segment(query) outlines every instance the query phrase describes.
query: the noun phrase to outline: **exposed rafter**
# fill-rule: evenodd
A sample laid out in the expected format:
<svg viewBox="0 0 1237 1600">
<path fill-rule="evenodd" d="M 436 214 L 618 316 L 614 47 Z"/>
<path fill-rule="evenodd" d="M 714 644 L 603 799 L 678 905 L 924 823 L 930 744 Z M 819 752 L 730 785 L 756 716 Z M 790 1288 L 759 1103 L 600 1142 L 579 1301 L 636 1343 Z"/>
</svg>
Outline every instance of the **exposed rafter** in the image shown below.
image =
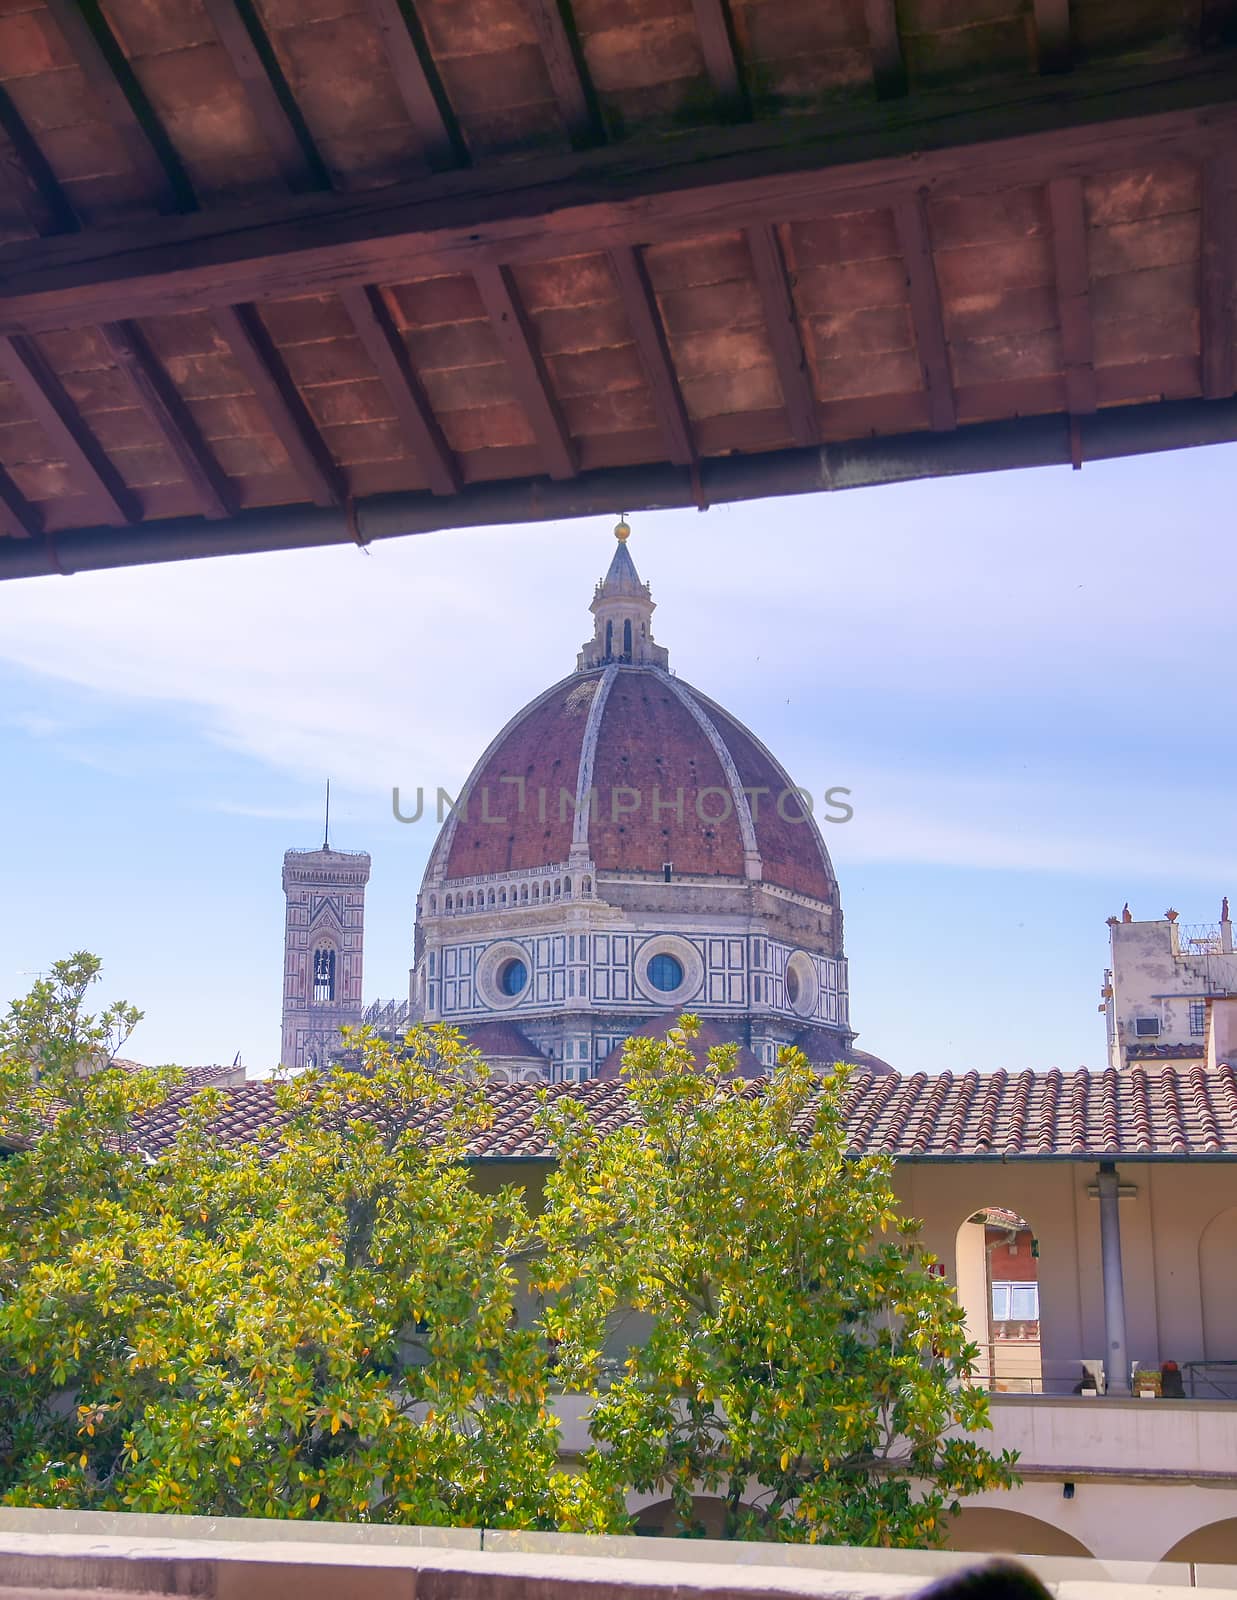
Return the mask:
<svg viewBox="0 0 1237 1600">
<path fill-rule="evenodd" d="M 198 498 L 203 515 L 214 518 L 235 515 L 237 500 L 225 474 L 221 471 L 190 412 L 135 322 L 100 325 L 100 332 L 112 356 L 131 383 L 146 414 L 176 456 Z"/>
<path fill-rule="evenodd" d="M 882 99 L 896 98 L 907 92 L 907 77 L 898 28 L 895 0 L 864 0 L 864 12 L 867 29 L 869 53 L 877 96 Z"/>
<path fill-rule="evenodd" d="M 689 421 L 657 303 L 640 251 L 633 246 L 609 252 L 610 266 L 619 289 L 628 323 L 649 387 L 668 459 L 676 465 L 693 467 L 698 459 Z"/>
<path fill-rule="evenodd" d="M 467 163 L 466 148 L 435 67 L 424 34 L 410 0 L 367 0 L 368 7 L 383 42 L 386 57 L 411 121 L 421 141 L 426 163 L 432 170 L 443 170 Z"/>
<path fill-rule="evenodd" d="M 1231 155 L 1214 158 L 1204 164 L 1202 192 L 1202 254 L 1200 331 L 1201 343 L 1202 393 L 1208 398 L 1229 397 L 1237 387 L 1237 355 L 1233 349 L 1237 334 L 1237 162 Z"/>
<path fill-rule="evenodd" d="M 1061 177 L 1048 184 L 1057 301 L 1063 353 L 1067 409 L 1073 417 L 1095 412 L 1097 404 L 1086 226 L 1081 180 Z"/>
<path fill-rule="evenodd" d="M 1059 174 L 1208 156 L 1237 140 L 1237 60 L 1203 61 L 1169 84 L 1145 68 L 1101 79 L 1076 73 L 983 96 L 915 97 L 865 113 L 734 127 L 639 147 L 621 146 L 510 165 L 501 171 L 444 173 L 393 188 L 334 197 L 294 196 L 270 206 L 148 221 L 82 238 L 53 239 L 0 248 L 0 332 L 35 332 L 184 309 L 320 291 L 327 285 L 390 281 L 470 269 L 478 256 L 513 263 L 680 238 L 785 219 L 889 206 L 914 183 L 957 193 L 1044 182 Z M 1165 100 L 1190 103 L 1163 110 Z"/>
<path fill-rule="evenodd" d="M 1057 73 L 1069 70 L 1072 65 L 1072 51 L 1069 0 L 1033 0 L 1033 8 L 1038 66 L 1040 73 Z"/>
<path fill-rule="evenodd" d="M 924 200 L 920 195 L 898 204 L 894 209 L 895 224 L 907 277 L 908 295 L 918 355 L 929 403 L 931 426 L 938 431 L 956 428 L 957 418 L 949 356 Z"/>
<path fill-rule="evenodd" d="M 587 71 L 566 0 L 524 0 L 537 33 L 548 75 L 566 127 L 574 143 L 579 146 L 594 143 L 602 137 L 601 123 Z"/>
<path fill-rule="evenodd" d="M 133 167 L 139 174 L 158 209 L 169 212 L 192 210 L 197 206 L 192 184 L 122 48 L 111 31 L 98 0 L 45 0 L 46 6 L 73 51 L 83 73 L 106 110 L 106 115 L 124 144 Z"/>
<path fill-rule="evenodd" d="M 814 385 L 801 334 L 783 253 L 776 229 L 770 225 L 747 230 L 746 237 L 762 302 L 766 327 L 777 371 L 792 435 L 799 446 L 810 446 L 820 442 L 821 434 Z"/>
<path fill-rule="evenodd" d="M 546 470 L 553 479 L 573 478 L 578 470 L 575 448 L 556 400 L 532 330 L 523 309 L 512 275 L 506 267 L 488 265 L 475 272 L 475 282 L 509 368 L 516 394 L 537 439 Z"/>
<path fill-rule="evenodd" d="M 341 301 L 396 410 L 403 432 L 426 473 L 433 493 L 444 495 L 458 493 L 461 487 L 459 468 L 434 415 L 423 388 L 411 364 L 407 348 L 378 288 L 366 286 L 341 290 Z"/>
<path fill-rule="evenodd" d="M 141 521 L 142 511 L 137 498 L 128 490 L 34 341 L 20 338 L 0 339 L 0 366 L 11 379 L 30 411 L 76 479 L 80 491 L 96 502 L 103 521 L 120 524 Z"/>
<path fill-rule="evenodd" d="M 78 218 L 36 141 L 31 135 L 4 88 L 0 84 L 0 184 L 13 195 L 35 234 L 46 235 L 75 231 L 79 225 Z"/>
<path fill-rule="evenodd" d="M 35 536 L 42 530 L 42 519 L 37 509 L 26 500 L 6 471 L 0 467 L 0 532 L 9 537 L 22 539 Z"/>
<path fill-rule="evenodd" d="M 335 464 L 256 309 L 249 304 L 217 309 L 214 318 L 300 478 L 313 503 L 324 506 L 342 504 L 348 493 L 342 474 Z"/>
<path fill-rule="evenodd" d="M 707 72 L 722 112 L 731 116 L 745 114 L 748 108 L 729 11 L 725 0 L 693 0 L 696 23 Z"/>
<path fill-rule="evenodd" d="M 283 179 L 292 191 L 309 191 L 330 188 L 330 179 L 251 0 L 202 0 L 221 43 L 240 80 L 255 117 L 278 164 Z"/>
</svg>

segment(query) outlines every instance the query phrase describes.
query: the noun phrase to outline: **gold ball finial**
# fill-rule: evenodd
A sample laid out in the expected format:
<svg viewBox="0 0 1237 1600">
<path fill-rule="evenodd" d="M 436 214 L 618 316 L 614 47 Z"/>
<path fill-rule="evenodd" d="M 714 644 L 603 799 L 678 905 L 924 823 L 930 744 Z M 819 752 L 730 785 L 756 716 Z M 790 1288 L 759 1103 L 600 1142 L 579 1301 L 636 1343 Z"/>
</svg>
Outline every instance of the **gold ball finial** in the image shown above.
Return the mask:
<svg viewBox="0 0 1237 1600">
<path fill-rule="evenodd" d="M 614 529 L 614 533 L 617 540 L 621 543 L 626 542 L 630 535 L 631 529 L 625 519 L 620 519 Z"/>
</svg>

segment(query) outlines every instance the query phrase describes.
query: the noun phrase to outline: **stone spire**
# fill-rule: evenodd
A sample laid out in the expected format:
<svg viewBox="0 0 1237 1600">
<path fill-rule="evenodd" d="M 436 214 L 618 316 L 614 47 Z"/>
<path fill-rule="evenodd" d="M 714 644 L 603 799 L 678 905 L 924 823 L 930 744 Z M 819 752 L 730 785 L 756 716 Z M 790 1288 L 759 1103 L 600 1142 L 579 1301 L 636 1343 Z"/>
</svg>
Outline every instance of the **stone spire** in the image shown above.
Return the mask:
<svg viewBox="0 0 1237 1600">
<path fill-rule="evenodd" d="M 620 521 L 614 530 L 618 544 L 605 578 L 597 585 L 590 608 L 595 620 L 593 638 L 585 644 L 578 657 L 577 670 L 587 670 L 613 663 L 640 663 L 666 668 L 669 652 L 652 641 L 651 618 L 655 607 L 648 584 L 642 582 L 627 547 L 630 529 L 625 521 Z"/>
</svg>

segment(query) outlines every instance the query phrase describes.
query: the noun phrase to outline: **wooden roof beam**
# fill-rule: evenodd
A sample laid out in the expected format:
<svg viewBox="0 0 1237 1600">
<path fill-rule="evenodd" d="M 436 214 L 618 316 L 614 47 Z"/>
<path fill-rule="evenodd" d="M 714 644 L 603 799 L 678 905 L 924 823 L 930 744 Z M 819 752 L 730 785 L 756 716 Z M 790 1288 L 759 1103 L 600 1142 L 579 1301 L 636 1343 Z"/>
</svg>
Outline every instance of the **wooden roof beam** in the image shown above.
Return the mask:
<svg viewBox="0 0 1237 1600">
<path fill-rule="evenodd" d="M 253 305 L 239 305 L 217 309 L 215 320 L 311 499 L 320 506 L 341 505 L 347 498 L 347 488 L 342 474 L 335 464 L 258 313 Z"/>
<path fill-rule="evenodd" d="M 365 0 L 383 43 L 385 54 L 411 122 L 420 139 L 426 164 L 435 172 L 468 163 L 467 150 L 411 0 Z"/>
<path fill-rule="evenodd" d="M 1097 406 L 1086 224 L 1081 179 L 1061 178 L 1050 181 L 1048 188 L 1058 312 L 1063 354 L 1067 408 L 1072 417 L 1091 414 Z"/>
<path fill-rule="evenodd" d="M 42 531 L 42 518 L 37 508 L 27 501 L 4 468 L 0 467 L 0 533 L 15 538 L 34 537 Z"/>
<path fill-rule="evenodd" d="M 782 248 L 775 226 L 764 226 L 747 230 L 746 238 L 763 307 L 765 323 L 777 370 L 787 416 L 795 442 L 804 447 L 820 444 L 822 438 L 813 380 L 803 342 Z"/>
<path fill-rule="evenodd" d="M 370 286 L 341 289 L 339 297 L 393 404 L 405 436 L 426 473 L 432 493 L 443 495 L 457 494 L 463 485 L 458 464 L 443 434 L 410 359 L 406 345 L 387 308 L 380 289 Z"/>
<path fill-rule="evenodd" d="M 536 31 L 550 81 L 566 127 L 574 145 L 583 146 L 600 142 L 604 137 L 600 116 L 567 0 L 524 0 Z"/>
<path fill-rule="evenodd" d="M 949 357 L 924 199 L 918 195 L 894 207 L 894 219 L 907 278 L 908 295 L 919 360 L 929 404 L 931 427 L 936 430 L 949 430 L 958 426 Z"/>
<path fill-rule="evenodd" d="M 1072 51 L 1069 0 L 1033 0 L 1033 10 L 1038 70 L 1045 75 L 1068 71 L 1072 65 Z"/>
<path fill-rule="evenodd" d="M 330 178 L 251 0 L 202 0 L 214 29 L 240 80 L 252 110 L 287 186 L 294 192 L 330 189 Z"/>
<path fill-rule="evenodd" d="M 908 85 L 906 69 L 899 35 L 895 0 L 864 0 L 864 11 L 875 90 L 879 99 L 896 98 L 906 94 Z"/>
<path fill-rule="evenodd" d="M 122 140 L 135 171 L 141 176 L 157 209 L 167 212 L 195 210 L 197 202 L 189 177 L 144 92 L 133 69 L 108 24 L 98 0 L 44 0 L 48 10 L 65 37 L 94 93 L 99 97 L 107 117 Z"/>
<path fill-rule="evenodd" d="M 30 133 L 9 96 L 0 84 L 0 182 L 11 192 L 36 235 L 48 235 L 76 231 L 80 224 L 77 216 L 38 144 Z"/>
<path fill-rule="evenodd" d="M 510 270 L 502 266 L 485 266 L 474 273 L 478 290 L 509 368 L 516 395 L 534 431 L 546 470 L 552 478 L 565 479 L 576 476 L 578 468 L 576 451 L 554 394 L 533 331 L 528 323 Z"/>
<path fill-rule="evenodd" d="M 707 72 L 723 114 L 732 117 L 749 115 L 750 107 L 742 77 L 732 23 L 726 0 L 693 0 L 697 28 Z"/>
<path fill-rule="evenodd" d="M 0 363 L 57 452 L 66 462 L 81 491 L 95 501 L 105 522 L 122 525 L 141 521 L 142 511 L 139 502 L 123 482 L 34 341 L 19 337 L 0 339 Z"/>
<path fill-rule="evenodd" d="M 1237 141 L 1237 54 L 1186 63 L 1184 77 L 1167 85 L 1150 69 L 1040 79 L 966 96 L 923 95 L 861 111 L 739 126 L 632 147 L 612 146 L 489 170 L 444 173 L 384 189 L 329 196 L 286 197 L 265 208 L 236 208 L 0 247 L 0 333 L 26 333 L 322 291 L 335 285 L 394 282 L 473 269 L 477 260 L 512 264 L 691 237 L 805 216 L 888 207 L 920 186 L 958 194 L 1045 183 L 1054 176 L 1182 159 L 1200 161 Z"/>
<path fill-rule="evenodd" d="M 698 457 L 657 301 L 639 247 L 625 247 L 609 252 L 610 267 L 619 289 L 628 323 L 649 387 L 668 459 L 678 466 L 695 467 Z"/>
<path fill-rule="evenodd" d="M 226 475 L 222 472 L 200 432 L 194 418 L 151 349 L 138 325 L 132 322 L 100 325 L 100 332 L 112 356 L 130 382 L 144 411 L 178 460 L 199 501 L 203 516 L 218 518 L 235 515 L 239 505 Z"/>
<path fill-rule="evenodd" d="M 1202 394 L 1207 398 L 1229 397 L 1237 387 L 1237 355 L 1233 349 L 1237 333 L 1237 175 L 1237 162 L 1230 156 L 1217 156 L 1203 165 L 1202 188 L 1201 337 Z"/>
</svg>

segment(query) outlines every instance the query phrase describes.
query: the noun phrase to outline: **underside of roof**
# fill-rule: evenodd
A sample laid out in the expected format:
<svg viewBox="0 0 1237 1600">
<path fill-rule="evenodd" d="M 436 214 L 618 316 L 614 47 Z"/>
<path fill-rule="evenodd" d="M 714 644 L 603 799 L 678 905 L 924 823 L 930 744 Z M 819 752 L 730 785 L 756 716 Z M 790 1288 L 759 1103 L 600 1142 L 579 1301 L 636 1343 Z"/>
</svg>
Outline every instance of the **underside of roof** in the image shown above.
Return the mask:
<svg viewBox="0 0 1237 1600">
<path fill-rule="evenodd" d="M 1237 269 L 1237 5 L 1227 0 L 662 0 L 39 0 L 0 5 L 0 577 L 634 508 L 708 503 L 1009 466 L 1087 460 L 1237 437 L 1233 278 Z"/>
</svg>

